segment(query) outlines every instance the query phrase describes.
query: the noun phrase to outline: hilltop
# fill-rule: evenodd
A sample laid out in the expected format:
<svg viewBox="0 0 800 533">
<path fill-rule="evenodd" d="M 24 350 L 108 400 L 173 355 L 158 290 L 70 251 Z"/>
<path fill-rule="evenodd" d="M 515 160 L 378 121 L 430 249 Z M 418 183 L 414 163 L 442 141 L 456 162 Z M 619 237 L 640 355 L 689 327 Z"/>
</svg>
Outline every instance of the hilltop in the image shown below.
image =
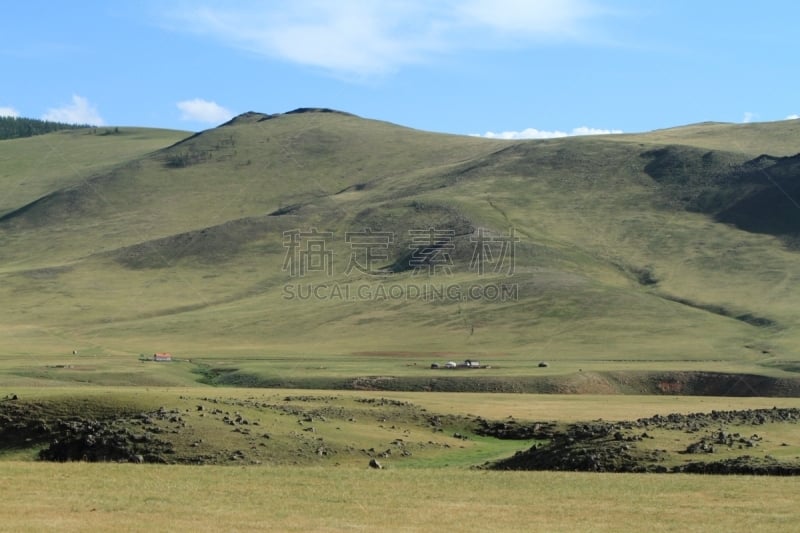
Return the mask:
<svg viewBox="0 0 800 533">
<path fill-rule="evenodd" d="M 91 128 L 91 126 L 85 125 L 62 123 L 58 122 L 19 117 L 5 116 L 0 116 L 0 140 L 7 139 L 30 137 L 67 129 L 74 129 Z"/>
<path fill-rule="evenodd" d="M 428 362 L 465 358 L 491 362 L 494 368 L 467 376 L 487 388 L 534 376 L 556 390 L 641 390 L 651 386 L 630 372 L 708 371 L 792 380 L 798 359 L 798 223 L 800 121 L 742 125 L 702 124 L 638 134 L 523 141 L 506 141 L 424 132 L 328 109 L 303 109 L 281 114 L 244 113 L 220 127 L 195 134 L 144 130 L 100 137 L 73 131 L 0 142 L 0 156 L 11 163 L 0 176 L 6 194 L 0 203 L 0 298 L 9 303 L 0 311 L 0 353 L 58 362 L 73 350 L 96 358 L 91 380 L 102 383 L 191 383 L 199 371 L 210 382 L 241 384 L 344 384 L 359 376 L 392 376 L 412 388 L 444 383 L 452 376 L 430 373 Z M 167 371 L 122 362 L 158 350 L 170 350 L 193 363 Z M 85 373 L 16 368 L 18 381 L 85 379 Z M 44 169 L 42 151 L 52 159 Z"/>
</svg>

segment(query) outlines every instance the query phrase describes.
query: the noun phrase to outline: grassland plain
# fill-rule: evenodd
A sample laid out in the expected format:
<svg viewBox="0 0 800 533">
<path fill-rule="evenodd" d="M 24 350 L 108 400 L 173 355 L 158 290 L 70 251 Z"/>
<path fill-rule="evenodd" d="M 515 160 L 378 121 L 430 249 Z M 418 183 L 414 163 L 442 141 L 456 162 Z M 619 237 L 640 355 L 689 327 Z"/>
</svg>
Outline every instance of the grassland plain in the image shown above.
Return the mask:
<svg viewBox="0 0 800 533">
<path fill-rule="evenodd" d="M 7 531 L 318 531 L 440 531 L 453 528 L 462 531 L 765 531 L 795 531 L 798 517 L 793 479 L 701 476 L 663 476 L 528 472 L 487 472 L 423 469 L 371 471 L 364 469 L 339 469 L 304 467 L 233 468 L 227 467 L 167 467 L 144 465 L 50 464 L 15 462 L 2 464 L 4 475 L 15 482 L 0 484 L 0 530 Z"/>
</svg>

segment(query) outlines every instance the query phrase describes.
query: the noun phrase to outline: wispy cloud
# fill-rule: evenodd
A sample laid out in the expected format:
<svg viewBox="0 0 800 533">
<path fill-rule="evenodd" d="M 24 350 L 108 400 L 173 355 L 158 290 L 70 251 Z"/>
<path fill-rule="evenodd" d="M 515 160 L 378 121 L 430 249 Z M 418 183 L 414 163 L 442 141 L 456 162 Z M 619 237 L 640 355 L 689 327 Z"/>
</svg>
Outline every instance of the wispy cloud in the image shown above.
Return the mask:
<svg viewBox="0 0 800 533">
<path fill-rule="evenodd" d="M 89 103 L 87 99 L 78 95 L 72 95 L 72 104 L 68 104 L 61 107 L 49 109 L 42 117 L 45 120 L 75 124 L 103 125 L 105 123 L 95 107 Z"/>
<path fill-rule="evenodd" d="M 800 114 L 790 114 L 784 119 L 787 120 L 791 120 L 800 119 Z"/>
<path fill-rule="evenodd" d="M 527 139 L 548 139 L 565 137 L 569 136 L 594 135 L 620 134 L 624 131 L 616 129 L 601 129 L 582 126 L 581 127 L 573 128 L 570 132 L 566 132 L 557 130 L 540 130 L 533 128 L 529 128 L 519 131 L 489 132 L 482 134 L 471 134 L 474 136 L 496 139 L 506 139 L 510 140 Z"/>
<path fill-rule="evenodd" d="M 298 0 L 287 2 L 220 4 L 206 0 L 165 10 L 161 16 L 167 26 L 178 31 L 187 31 L 211 37 L 231 46 L 266 56 L 325 70 L 341 75 L 365 77 L 393 71 L 404 65 L 423 63 L 438 55 L 462 49 L 495 48 L 523 42 L 546 42 L 588 39 L 593 31 L 593 23 L 606 13 L 593 0 L 447 0 L 436 2 L 421 0 L 342 0 L 335 2 L 316 0 Z"/>
<path fill-rule="evenodd" d="M 585 0 L 471 0 L 469 1 L 456 3 L 454 11 L 462 25 L 492 30 L 506 36 L 510 34 L 525 39 L 563 39 L 584 40 L 591 31 L 588 25 L 588 21 L 606 13 L 596 2 Z"/>
<path fill-rule="evenodd" d="M 19 117 L 20 115 L 18 111 L 15 108 L 11 107 L 0 107 L 0 117 Z"/>
<path fill-rule="evenodd" d="M 743 115 L 742 123 L 749 123 L 755 121 L 760 116 L 756 113 L 748 111 L 746 111 Z"/>
<path fill-rule="evenodd" d="M 181 110 L 181 119 L 184 120 L 205 123 L 212 123 L 216 124 L 224 122 L 233 117 L 233 113 L 224 107 L 219 105 L 215 102 L 197 98 L 189 100 L 181 101 L 175 105 Z"/>
</svg>

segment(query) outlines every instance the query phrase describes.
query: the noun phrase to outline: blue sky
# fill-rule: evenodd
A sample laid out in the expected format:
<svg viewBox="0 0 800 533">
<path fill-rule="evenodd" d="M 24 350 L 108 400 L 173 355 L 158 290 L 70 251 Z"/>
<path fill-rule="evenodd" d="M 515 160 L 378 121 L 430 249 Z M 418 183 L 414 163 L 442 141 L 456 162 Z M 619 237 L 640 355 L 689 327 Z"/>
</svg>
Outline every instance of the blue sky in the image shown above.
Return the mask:
<svg viewBox="0 0 800 533">
<path fill-rule="evenodd" d="M 275 113 L 302 107 L 328 107 L 425 130 L 513 137 L 546 137 L 554 135 L 616 131 L 635 132 L 710 120 L 732 122 L 783 120 L 800 114 L 799 3 L 792 1 L 711 1 L 659 0 L 644 2 L 617 0 L 361 0 L 225 1 L 57 2 L 32 0 L 4 4 L 0 21 L 0 114 L 114 125 L 132 125 L 201 130 L 248 110 Z"/>
</svg>

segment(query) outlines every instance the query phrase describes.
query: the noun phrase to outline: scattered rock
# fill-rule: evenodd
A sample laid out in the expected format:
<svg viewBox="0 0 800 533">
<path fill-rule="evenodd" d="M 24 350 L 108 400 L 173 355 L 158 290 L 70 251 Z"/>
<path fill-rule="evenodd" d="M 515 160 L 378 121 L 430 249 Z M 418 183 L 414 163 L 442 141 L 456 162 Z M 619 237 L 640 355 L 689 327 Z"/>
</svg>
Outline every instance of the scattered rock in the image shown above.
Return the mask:
<svg viewBox="0 0 800 533">
<path fill-rule="evenodd" d="M 683 453 L 692 454 L 714 454 L 721 445 L 730 449 L 737 445 L 739 449 L 757 447 L 764 437 L 755 433 L 749 439 L 719 428 L 724 424 L 740 426 L 774 423 L 800 423 L 800 410 L 775 408 L 736 411 L 714 411 L 706 413 L 657 415 L 651 418 L 615 423 L 601 421 L 571 424 L 565 430 L 553 431 L 551 441 L 543 446 L 534 446 L 509 458 L 489 464 L 488 468 L 504 470 L 545 470 L 611 472 L 684 472 L 718 474 L 785 475 L 800 475 L 800 464 L 781 462 L 773 458 L 755 459 L 747 455 L 719 461 L 693 462 L 669 468 L 662 464 L 669 456 L 668 450 L 653 450 L 639 447 L 635 444 L 646 438 L 653 438 L 648 432 L 637 432 L 637 428 L 660 429 L 693 433 L 706 430 L 705 436 L 687 446 Z M 497 423 L 481 422 L 481 427 L 497 429 Z M 512 421 L 504 424 L 513 426 Z"/>
</svg>

